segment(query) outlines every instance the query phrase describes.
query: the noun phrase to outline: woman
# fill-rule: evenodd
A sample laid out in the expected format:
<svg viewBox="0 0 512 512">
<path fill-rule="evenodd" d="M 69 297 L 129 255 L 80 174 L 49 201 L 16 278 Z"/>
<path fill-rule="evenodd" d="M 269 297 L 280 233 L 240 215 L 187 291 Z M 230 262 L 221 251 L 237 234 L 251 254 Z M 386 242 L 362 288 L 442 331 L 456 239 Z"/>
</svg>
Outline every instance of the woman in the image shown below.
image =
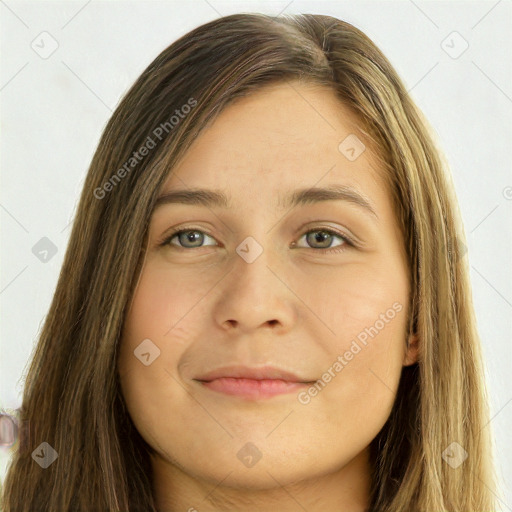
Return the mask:
<svg viewBox="0 0 512 512">
<path fill-rule="evenodd" d="M 26 382 L 20 417 L 20 442 L 4 483 L 3 510 L 314 511 L 495 511 L 489 422 L 480 349 L 463 250 L 464 236 L 451 183 L 424 121 L 388 60 L 359 29 L 329 16 L 307 15 L 274 18 L 256 14 L 237 14 L 212 21 L 183 36 L 155 59 L 125 96 L 106 127 L 88 173 L 56 292 Z"/>
</svg>

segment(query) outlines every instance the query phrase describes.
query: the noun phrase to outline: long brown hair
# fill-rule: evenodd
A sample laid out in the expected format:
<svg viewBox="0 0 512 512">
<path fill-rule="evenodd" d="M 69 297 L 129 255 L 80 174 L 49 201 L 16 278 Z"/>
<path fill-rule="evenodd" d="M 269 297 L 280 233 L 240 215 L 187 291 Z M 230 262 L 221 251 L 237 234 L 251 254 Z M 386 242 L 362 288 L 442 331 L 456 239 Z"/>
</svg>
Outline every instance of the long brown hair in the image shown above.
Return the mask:
<svg viewBox="0 0 512 512">
<path fill-rule="evenodd" d="M 311 15 L 272 17 L 261 14 L 236 14 L 211 21 L 184 35 L 156 57 L 124 97 L 107 124 L 89 168 L 56 290 L 26 380 L 20 415 L 20 442 L 13 454 L 4 484 L 3 503 L 4 512 L 85 510 L 154 510 L 148 446 L 137 432 L 124 406 L 116 366 L 119 338 L 141 269 L 152 208 L 163 182 L 196 137 L 233 100 L 272 83 L 297 80 L 329 86 L 358 117 L 361 128 L 373 143 L 393 200 L 395 214 L 405 242 L 411 277 L 410 329 L 420 337 L 420 361 L 403 370 L 395 403 L 387 423 L 371 444 L 372 474 L 371 512 L 495 511 L 491 438 L 480 347 L 471 298 L 468 265 L 462 250 L 465 239 L 452 183 L 427 125 L 391 64 L 366 35 L 348 23 L 329 16 Z M 45 441 L 59 454 L 56 460 L 45 470 L 33 460 L 32 453 Z M 444 462 L 443 453 L 455 441 L 469 454 L 457 469 Z M 141 147 L 150 148 L 142 157 Z"/>
</svg>

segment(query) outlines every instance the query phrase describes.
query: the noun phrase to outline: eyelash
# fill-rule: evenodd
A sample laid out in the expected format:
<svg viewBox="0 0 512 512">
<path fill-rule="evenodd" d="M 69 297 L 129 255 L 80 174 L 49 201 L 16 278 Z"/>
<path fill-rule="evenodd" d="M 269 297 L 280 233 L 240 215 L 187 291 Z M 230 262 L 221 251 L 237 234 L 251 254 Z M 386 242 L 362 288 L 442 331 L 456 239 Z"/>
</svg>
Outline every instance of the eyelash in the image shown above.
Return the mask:
<svg viewBox="0 0 512 512">
<path fill-rule="evenodd" d="M 303 233 L 300 237 L 301 238 L 305 235 L 316 232 L 322 232 L 339 237 L 343 240 L 344 244 L 331 248 L 310 248 L 310 249 L 328 254 L 339 253 L 345 251 L 348 246 L 355 247 L 354 241 L 346 235 L 330 229 L 320 227 L 311 229 Z M 175 236 L 185 232 L 200 232 L 214 239 L 214 237 L 203 230 L 190 227 L 186 227 L 174 231 L 161 242 L 160 241 L 159 246 L 171 246 L 176 249 L 180 250 L 189 251 L 195 249 L 200 249 L 203 247 L 196 247 L 188 248 L 175 245 L 170 243 Z"/>
</svg>

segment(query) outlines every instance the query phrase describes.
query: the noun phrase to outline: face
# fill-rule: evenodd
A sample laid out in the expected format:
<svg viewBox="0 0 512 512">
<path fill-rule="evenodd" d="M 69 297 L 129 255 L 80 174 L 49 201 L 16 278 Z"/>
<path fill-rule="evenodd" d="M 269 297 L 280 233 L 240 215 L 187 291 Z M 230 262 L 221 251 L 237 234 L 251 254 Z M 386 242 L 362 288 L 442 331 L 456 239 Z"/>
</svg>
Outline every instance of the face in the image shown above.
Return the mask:
<svg viewBox="0 0 512 512">
<path fill-rule="evenodd" d="M 226 194 L 226 204 L 184 201 L 161 200 L 152 215 L 144 264 L 124 325 L 118 362 L 123 396 L 135 426 L 155 452 L 151 460 L 197 478 L 217 482 L 227 477 L 233 485 L 259 489 L 335 472 L 361 456 L 387 420 L 394 401 L 402 366 L 415 361 L 414 346 L 406 351 L 409 286 L 407 263 L 390 198 L 374 156 L 354 117 L 329 88 L 294 83 L 269 86 L 227 107 L 210 127 L 202 133 L 170 175 L 160 194 L 199 188 Z M 314 187 L 352 190 L 352 198 L 313 194 Z M 294 191 L 306 190 L 305 201 L 291 202 Z"/>
</svg>

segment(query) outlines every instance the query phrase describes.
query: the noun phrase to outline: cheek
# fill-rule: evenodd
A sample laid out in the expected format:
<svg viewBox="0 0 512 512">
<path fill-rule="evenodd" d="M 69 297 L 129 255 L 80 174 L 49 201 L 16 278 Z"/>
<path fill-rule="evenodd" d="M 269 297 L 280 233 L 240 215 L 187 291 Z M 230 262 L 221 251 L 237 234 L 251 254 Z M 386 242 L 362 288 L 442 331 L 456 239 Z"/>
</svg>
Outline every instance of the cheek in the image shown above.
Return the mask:
<svg viewBox="0 0 512 512">
<path fill-rule="evenodd" d="M 398 341 L 386 326 L 379 334 L 367 341 L 366 345 L 355 338 L 339 344 L 339 350 L 334 350 L 331 357 L 331 364 L 320 377 L 319 381 L 308 389 L 307 394 L 298 397 L 304 412 L 317 425 L 323 425 L 324 431 L 330 432 L 327 438 L 333 435 L 341 442 L 331 449 L 340 455 L 348 444 L 355 453 L 364 449 L 379 432 L 386 422 L 393 407 L 401 371 L 401 352 Z"/>
<path fill-rule="evenodd" d="M 179 347 L 194 338 L 190 327 L 198 324 L 187 321 L 192 309 L 196 306 L 203 291 L 189 281 L 185 284 L 176 273 L 166 272 L 156 264 L 146 266 L 136 289 L 132 305 L 126 317 L 123 332 L 124 345 L 132 350 L 143 340 L 147 338 L 152 339 L 162 351 L 167 347 Z"/>
<path fill-rule="evenodd" d="M 187 400 L 185 391 L 173 379 L 176 366 L 187 346 L 188 340 L 194 339 L 195 334 L 190 331 L 189 323 L 180 320 L 186 313 L 182 290 L 172 280 L 156 279 L 154 274 L 147 272 L 141 277 L 133 299 L 132 305 L 125 319 L 120 344 L 118 367 L 121 390 L 129 414 L 137 430 L 154 449 L 162 450 L 162 439 L 159 435 L 159 430 L 166 425 L 171 411 L 177 425 L 186 422 Z M 143 355 L 149 353 L 149 357 Z M 144 346 L 144 350 L 139 349 Z"/>
<path fill-rule="evenodd" d="M 190 308 L 183 288 L 176 284 L 176 280 L 164 278 L 157 272 L 146 268 L 136 288 L 132 303 L 125 319 L 120 344 L 118 367 L 123 394 L 134 421 L 140 420 L 143 411 L 146 416 L 152 407 L 154 390 L 165 395 L 173 390 L 171 375 L 188 344 L 196 335 L 192 331 L 194 323 L 180 321 Z M 165 398 L 173 399 L 170 395 Z"/>
<path fill-rule="evenodd" d="M 333 334 L 323 337 L 324 350 L 329 354 L 318 385 L 305 396 L 303 402 L 308 402 L 326 420 L 344 429 L 349 423 L 352 435 L 365 433 L 364 438 L 370 439 L 377 434 L 389 415 L 396 395 L 405 353 L 407 302 L 407 282 L 404 275 L 389 271 L 380 265 L 372 271 L 357 269 L 329 282 L 329 287 L 314 297 L 318 304 L 323 304 L 323 315 Z"/>
</svg>

